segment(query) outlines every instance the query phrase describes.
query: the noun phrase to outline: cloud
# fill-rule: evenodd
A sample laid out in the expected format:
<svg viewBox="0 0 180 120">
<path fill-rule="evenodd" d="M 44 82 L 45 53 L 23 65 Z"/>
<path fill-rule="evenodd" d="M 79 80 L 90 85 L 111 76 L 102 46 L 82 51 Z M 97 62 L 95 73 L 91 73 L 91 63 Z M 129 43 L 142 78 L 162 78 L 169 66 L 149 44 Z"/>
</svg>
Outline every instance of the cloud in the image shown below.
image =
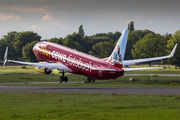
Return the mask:
<svg viewBox="0 0 180 120">
<path fill-rule="evenodd" d="M 49 20 L 50 18 L 50 16 L 49 15 L 45 15 L 43 18 L 43 20 Z"/>
<path fill-rule="evenodd" d="M 0 20 L 9 20 L 10 19 L 17 20 L 22 19 L 18 16 L 14 16 L 10 15 L 10 16 L 3 14 L 0 13 Z"/>
<path fill-rule="evenodd" d="M 20 6 L 11 6 L 10 9 L 20 11 L 34 12 L 40 12 L 44 10 L 41 8 L 37 8 L 31 7 L 23 8 Z"/>
<path fill-rule="evenodd" d="M 147 24 L 152 25 L 152 22 L 150 21 L 147 22 L 149 23 Z"/>
<path fill-rule="evenodd" d="M 31 27 L 33 30 L 38 28 L 36 27 L 38 26 L 33 25 Z"/>
<path fill-rule="evenodd" d="M 60 25 L 58 21 L 53 18 L 50 14 L 51 13 L 46 13 L 46 14 L 42 19 L 48 23 L 51 24 L 55 24 L 53 25 L 59 26 Z"/>
</svg>

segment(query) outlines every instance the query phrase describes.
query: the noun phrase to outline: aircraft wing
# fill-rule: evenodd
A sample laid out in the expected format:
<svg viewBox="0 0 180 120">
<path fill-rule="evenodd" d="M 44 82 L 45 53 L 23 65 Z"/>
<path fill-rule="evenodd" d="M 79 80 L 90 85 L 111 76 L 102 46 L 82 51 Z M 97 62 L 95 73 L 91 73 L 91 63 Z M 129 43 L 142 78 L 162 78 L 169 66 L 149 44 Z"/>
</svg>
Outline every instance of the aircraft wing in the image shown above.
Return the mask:
<svg viewBox="0 0 180 120">
<path fill-rule="evenodd" d="M 155 69 L 161 69 L 163 67 L 150 67 L 148 68 L 123 68 L 125 72 L 126 71 L 133 71 L 142 70 Z"/>
<path fill-rule="evenodd" d="M 20 64 L 31 65 L 35 66 L 39 68 L 43 67 L 46 68 L 50 69 L 51 70 L 55 69 L 64 70 L 68 72 L 72 72 L 72 70 L 63 64 L 58 62 L 59 63 L 51 63 L 43 62 L 39 63 L 29 62 L 18 61 L 10 60 L 7 59 L 8 49 L 8 47 L 7 47 L 5 52 L 4 59 L 5 60 L 3 66 L 7 63 L 5 62 L 11 62 Z"/>
<path fill-rule="evenodd" d="M 124 60 L 123 65 L 123 66 L 127 66 L 138 63 L 146 62 L 153 61 L 157 60 L 170 58 L 173 57 L 174 54 L 177 46 L 177 44 L 176 44 L 173 49 L 170 55 L 166 56 L 159 57 L 147 58 L 142 59 L 128 60 Z"/>
<path fill-rule="evenodd" d="M 133 71 L 142 70 L 155 69 L 162 69 L 162 67 L 151 67 L 147 68 L 123 68 L 124 71 Z M 98 69 L 94 68 L 96 69 L 91 69 L 94 70 L 106 71 L 117 72 L 121 72 L 115 69 Z"/>
<path fill-rule="evenodd" d="M 68 72 L 72 72 L 72 70 L 63 64 L 61 63 L 50 63 L 44 62 L 40 63 L 28 62 L 17 61 L 11 60 L 7 60 L 7 62 L 12 62 L 20 64 L 31 65 L 35 66 L 40 68 L 41 67 L 47 68 L 51 70 L 55 69 L 64 70 Z"/>
<path fill-rule="evenodd" d="M 100 69 L 96 68 L 91 68 L 91 70 L 94 70 L 105 71 L 118 72 L 120 72 L 118 70 L 114 69 L 109 69 L 111 68 L 107 69 L 105 69 L 101 68 L 103 69 L 99 68 Z"/>
</svg>

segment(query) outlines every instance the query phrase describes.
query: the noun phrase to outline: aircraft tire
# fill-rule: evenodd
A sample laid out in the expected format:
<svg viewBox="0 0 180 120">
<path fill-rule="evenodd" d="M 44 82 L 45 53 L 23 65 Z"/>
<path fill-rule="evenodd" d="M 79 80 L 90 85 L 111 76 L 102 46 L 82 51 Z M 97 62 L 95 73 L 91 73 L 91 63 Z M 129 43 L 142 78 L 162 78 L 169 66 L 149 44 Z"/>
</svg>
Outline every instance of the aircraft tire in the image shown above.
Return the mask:
<svg viewBox="0 0 180 120">
<path fill-rule="evenodd" d="M 66 82 L 68 82 L 68 77 L 66 75 L 64 78 L 65 83 Z"/>
<path fill-rule="evenodd" d="M 61 76 L 59 80 L 60 80 L 60 83 L 63 82 L 63 76 Z"/>
<path fill-rule="evenodd" d="M 91 78 L 87 78 L 88 82 L 91 82 Z"/>
<path fill-rule="evenodd" d="M 95 79 L 92 79 L 92 82 L 95 82 Z"/>
</svg>

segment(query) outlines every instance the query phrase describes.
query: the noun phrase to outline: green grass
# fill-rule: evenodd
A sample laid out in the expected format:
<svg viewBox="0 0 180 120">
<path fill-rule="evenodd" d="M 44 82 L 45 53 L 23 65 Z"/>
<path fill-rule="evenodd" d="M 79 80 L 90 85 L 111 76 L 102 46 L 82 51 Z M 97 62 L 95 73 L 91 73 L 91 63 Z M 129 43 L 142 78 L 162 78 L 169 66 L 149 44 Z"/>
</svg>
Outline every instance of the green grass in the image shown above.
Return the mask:
<svg viewBox="0 0 180 120">
<path fill-rule="evenodd" d="M 40 82 L 47 82 L 47 81 L 51 82 L 58 81 L 60 75 L 54 74 L 47 75 L 43 74 L 36 74 L 20 73 L 14 73 L 10 74 L 11 73 L 7 74 L 0 74 L 0 82 L 37 82 L 35 81 Z"/>
<path fill-rule="evenodd" d="M 30 119 L 35 120 L 46 120 L 44 119 L 53 120 L 59 120 L 57 119 L 66 120 L 120 120 L 118 119 L 127 120 L 157 120 L 161 119 L 166 120 L 178 120 L 180 117 L 180 96 L 170 95 L 138 95 L 116 94 L 115 93 L 109 94 L 73 93 L 30 93 L 20 92 L 22 93 L 14 92 L 0 92 L 0 119 L 5 120 L 11 120 L 9 119 L 18 120 Z"/>
<path fill-rule="evenodd" d="M 170 95 L 135 95 L 119 94 L 113 93 L 109 94 L 77 93 L 48 93 L 10 92 L 0 92 L 0 119 L 5 120 L 22 120 L 26 119 L 39 120 L 59 120 L 57 119 L 66 120 L 116 120 L 120 119 L 125 120 L 157 120 L 161 119 L 174 120 L 178 120 L 180 117 L 180 96 Z M 129 87 L 171 87 L 169 83 L 174 82 L 178 83 L 178 86 L 174 87 L 180 87 L 180 77 L 147 76 L 145 75 L 143 76 L 126 76 L 120 77 L 114 81 L 115 80 L 106 80 L 99 84 L 99 80 L 94 83 L 88 83 L 80 84 L 76 83 L 50 84 L 16 84 L 19 85 L 40 85 L 73 86 L 94 86 Z M 0 72 L 9 74 L 0 74 L 0 82 L 11 82 L 14 78 L 14 82 L 45 82 L 58 81 L 60 74 L 58 75 L 58 71 L 53 71 L 54 74 L 47 75 L 41 74 L 28 74 L 31 73 L 39 73 L 32 67 L 22 69 L 22 66 L 16 67 L 7 66 L 7 68 L 2 68 L 5 66 L 0 66 Z M 144 71 L 128 72 L 126 73 L 134 74 L 138 73 L 139 74 L 180 74 L 180 69 L 174 69 L 167 70 L 152 70 Z M 86 81 L 86 77 L 79 75 L 68 75 L 69 81 Z M 133 78 L 133 80 L 129 82 L 129 78 Z"/>
<path fill-rule="evenodd" d="M 36 71 L 34 66 L 0 66 L 0 73 L 37 73 L 37 71 Z"/>
<path fill-rule="evenodd" d="M 0 66 L 0 73 L 38 73 L 36 69 L 35 70 L 35 66 Z M 56 69 L 55 70 L 54 69 L 52 73 L 56 74 L 60 72 Z"/>
<path fill-rule="evenodd" d="M 52 83 L 46 84 L 25 84 L 28 85 L 46 85 L 53 86 L 51 85 L 60 86 L 99 86 L 104 87 L 102 86 L 111 87 L 180 87 L 180 77 L 176 76 L 169 76 L 171 77 L 165 76 L 156 76 L 158 75 L 150 76 L 145 75 L 141 76 L 126 76 L 120 77 L 115 80 L 97 80 L 93 83 L 87 83 L 87 79 L 85 76 L 79 75 L 75 75 L 73 74 L 67 75 L 69 80 L 69 82 L 80 81 L 78 82 L 84 81 L 85 83 L 68 83 L 58 84 L 58 82 L 60 75 L 54 74 L 47 75 L 41 74 L 36 74 L 18 73 L 14 73 L 12 74 L 0 74 L 0 83 L 9 82 L 13 83 L 18 82 L 57 82 L 57 84 L 50 84 Z M 177 83 L 177 86 L 171 86 L 171 83 Z M 132 78 L 133 80 L 131 81 L 128 79 Z M 24 85 L 22 84 L 17 84 L 20 85 Z M 6 84 L 5 84 L 3 85 L 8 85 Z M 14 82 L 13 81 L 14 79 Z"/>
<path fill-rule="evenodd" d="M 135 73 L 140 74 L 180 74 L 180 69 L 178 69 L 174 66 L 170 65 L 172 66 L 165 65 L 154 65 L 151 67 L 164 67 L 164 66 L 167 68 L 165 69 L 154 69 L 148 70 L 138 71 L 126 72 L 126 74 L 137 74 Z M 34 66 L 0 66 L 0 73 L 39 73 L 36 70 Z M 145 64 L 146 65 L 132 65 L 129 67 L 134 68 L 149 67 L 149 66 Z M 54 70 L 53 73 L 57 74 L 59 72 L 58 70 Z"/>
<path fill-rule="evenodd" d="M 55 85 L 60 86 L 58 85 L 71 86 L 100 86 L 119 87 L 171 87 L 171 83 L 178 83 L 178 86 L 175 87 L 180 87 L 179 82 L 180 84 L 180 77 L 175 76 L 171 77 L 164 76 L 150 76 L 144 75 L 146 76 L 125 76 L 117 78 L 114 82 L 114 80 L 106 80 L 98 81 L 97 79 L 95 83 L 75 84 L 27 84 L 30 85 Z M 0 72 L 3 74 L 0 74 L 0 82 L 10 82 L 14 83 L 11 81 L 18 82 L 58 82 L 61 75 L 62 74 L 58 74 L 59 71 L 58 70 L 54 70 L 52 74 L 48 75 L 41 74 L 37 72 L 34 68 L 34 66 L 0 66 Z M 180 70 L 175 68 L 174 66 L 170 66 L 170 69 L 162 70 L 153 70 L 139 71 L 127 72 L 124 74 L 180 74 Z M 76 75 L 70 74 L 72 75 L 68 75 L 69 82 L 70 81 L 86 81 L 87 79 L 88 78 L 82 75 Z M 149 67 L 147 66 L 141 66 L 136 65 L 131 67 Z M 133 78 L 133 81 L 129 81 L 129 78 Z M 104 83 L 99 83 L 99 82 L 103 82 Z"/>
</svg>

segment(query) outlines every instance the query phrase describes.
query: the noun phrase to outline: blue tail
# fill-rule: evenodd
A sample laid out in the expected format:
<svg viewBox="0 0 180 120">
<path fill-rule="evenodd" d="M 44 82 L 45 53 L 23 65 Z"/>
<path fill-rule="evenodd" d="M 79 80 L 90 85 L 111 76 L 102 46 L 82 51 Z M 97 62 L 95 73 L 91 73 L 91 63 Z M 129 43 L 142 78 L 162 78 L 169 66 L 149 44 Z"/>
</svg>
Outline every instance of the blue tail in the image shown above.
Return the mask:
<svg viewBox="0 0 180 120">
<path fill-rule="evenodd" d="M 109 57 L 111 62 L 117 64 L 123 64 L 125 53 L 127 41 L 128 35 L 129 30 L 128 29 L 124 29 L 123 33 L 122 34 L 115 47 L 110 57 Z"/>
</svg>

